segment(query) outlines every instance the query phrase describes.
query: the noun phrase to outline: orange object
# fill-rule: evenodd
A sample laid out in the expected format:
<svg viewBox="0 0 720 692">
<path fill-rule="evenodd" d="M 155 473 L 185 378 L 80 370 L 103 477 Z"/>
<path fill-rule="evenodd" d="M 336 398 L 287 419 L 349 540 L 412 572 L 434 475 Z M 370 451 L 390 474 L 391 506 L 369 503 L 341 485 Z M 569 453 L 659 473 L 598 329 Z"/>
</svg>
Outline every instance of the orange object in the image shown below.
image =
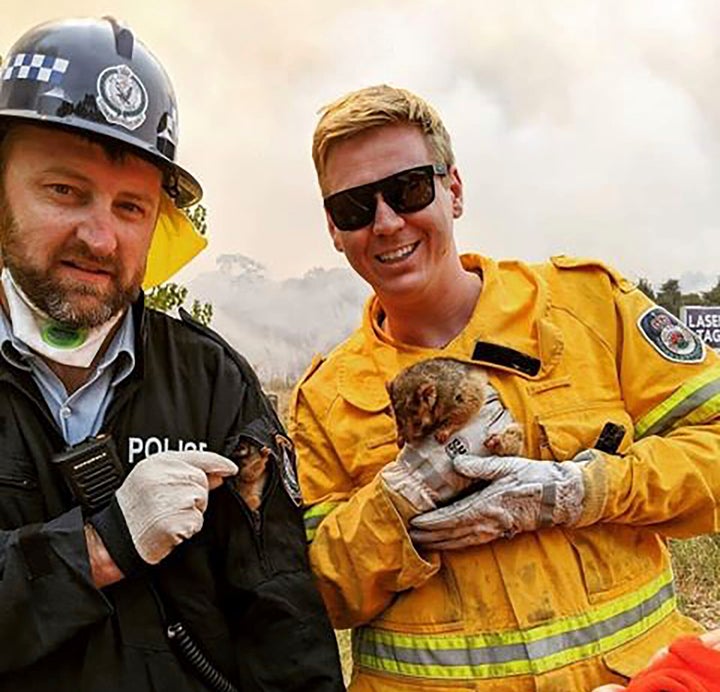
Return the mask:
<svg viewBox="0 0 720 692">
<path fill-rule="evenodd" d="M 720 651 L 707 647 L 698 637 L 682 637 L 671 645 L 668 653 L 645 670 L 635 676 L 627 688 L 627 692 L 720 692 Z"/>
</svg>

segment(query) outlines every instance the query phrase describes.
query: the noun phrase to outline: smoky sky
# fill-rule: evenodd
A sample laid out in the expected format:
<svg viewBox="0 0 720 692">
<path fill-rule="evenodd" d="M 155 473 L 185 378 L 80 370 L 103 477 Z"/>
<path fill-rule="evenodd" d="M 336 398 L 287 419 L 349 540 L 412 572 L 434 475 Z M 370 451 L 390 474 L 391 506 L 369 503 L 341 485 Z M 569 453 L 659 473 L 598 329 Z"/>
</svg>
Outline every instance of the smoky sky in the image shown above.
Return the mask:
<svg viewBox="0 0 720 692">
<path fill-rule="evenodd" d="M 464 184 L 466 212 L 455 228 L 460 250 L 535 261 L 560 253 L 602 258 L 634 277 L 645 276 L 655 281 L 693 271 L 720 275 L 720 3 L 712 1 L 617 0 L 449 0 L 277 1 L 174 0 L 170 2 L 65 0 L 63 15 L 114 15 L 127 21 L 162 61 L 173 80 L 179 101 L 181 162 L 204 183 L 211 247 L 180 275 L 187 278 L 214 267 L 217 255 L 238 252 L 261 262 L 278 278 L 300 275 L 314 266 L 343 266 L 329 239 L 310 155 L 310 142 L 319 107 L 349 90 L 381 82 L 407 87 L 435 104 L 450 131 Z M 19 4 L 3 0 L 0 54 L 29 26 L 58 16 L 57 3 L 41 0 Z"/>
</svg>

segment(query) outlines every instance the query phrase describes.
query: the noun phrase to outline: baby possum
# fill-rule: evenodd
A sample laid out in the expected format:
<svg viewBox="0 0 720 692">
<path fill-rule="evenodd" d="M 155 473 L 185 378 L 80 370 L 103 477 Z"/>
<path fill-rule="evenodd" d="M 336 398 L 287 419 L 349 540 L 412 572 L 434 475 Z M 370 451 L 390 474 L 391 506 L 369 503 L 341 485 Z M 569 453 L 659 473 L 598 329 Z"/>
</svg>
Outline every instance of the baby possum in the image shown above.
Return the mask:
<svg viewBox="0 0 720 692">
<path fill-rule="evenodd" d="M 463 427 L 480 411 L 486 400 L 485 388 L 488 384 L 487 374 L 481 367 L 449 358 L 436 357 L 416 363 L 401 371 L 387 386 L 398 431 L 398 443 L 401 448 L 406 443 L 417 443 L 431 434 L 440 444 L 444 444 L 453 434 Z M 500 456 L 515 456 L 521 453 L 524 440 L 522 429 L 518 424 L 512 423 L 499 433 L 490 434 L 484 442 L 484 447 L 492 454 Z"/>
<path fill-rule="evenodd" d="M 237 464 L 239 470 L 237 474 L 231 481 L 251 511 L 255 512 L 260 508 L 266 475 L 266 467 L 271 452 L 269 448 L 265 446 L 260 448 L 248 441 L 242 439 L 229 458 Z"/>
</svg>

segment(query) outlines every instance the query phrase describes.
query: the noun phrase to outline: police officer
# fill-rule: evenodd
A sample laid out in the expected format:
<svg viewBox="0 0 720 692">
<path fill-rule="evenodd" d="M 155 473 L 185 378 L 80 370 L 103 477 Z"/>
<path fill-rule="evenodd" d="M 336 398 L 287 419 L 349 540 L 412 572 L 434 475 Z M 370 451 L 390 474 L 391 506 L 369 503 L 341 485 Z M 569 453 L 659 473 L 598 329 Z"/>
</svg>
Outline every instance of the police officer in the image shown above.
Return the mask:
<svg viewBox="0 0 720 692">
<path fill-rule="evenodd" d="M 32 29 L 12 47 L 0 71 L 0 240 L 2 255 L 0 330 L 0 689 L 69 691 L 343 690 L 334 637 L 308 570 L 292 447 L 248 364 L 216 334 L 183 315 L 180 321 L 144 308 L 141 287 L 164 281 L 204 246 L 180 209 L 201 199 L 199 183 L 176 163 L 177 113 L 172 86 L 160 64 L 127 27 L 109 18 L 53 22 Z M 237 449 L 261 449 L 268 458 L 260 507 L 253 511 L 245 503 L 232 456 Z"/>
<path fill-rule="evenodd" d="M 453 224 L 463 213 L 463 186 L 447 132 L 436 111 L 417 95 L 381 85 L 348 94 L 323 110 L 314 136 L 313 153 L 332 241 L 375 292 L 365 309 L 362 326 L 325 359 L 316 361 L 299 387 L 292 418 L 313 568 L 335 626 L 355 628 L 353 691 L 370 692 L 424 689 L 480 692 L 586 690 L 604 683 L 623 683 L 678 634 L 699 628 L 678 612 L 666 539 L 717 531 L 720 527 L 720 363 L 692 332 L 611 269 L 597 261 L 558 257 L 538 266 L 457 253 Z M 489 385 L 484 392 L 491 412 L 481 436 L 473 423 L 425 455 L 398 450 L 386 384 L 404 367 L 437 355 L 487 370 Z M 488 442 L 466 455 L 473 437 L 488 441 L 504 431 L 493 427 L 508 413 L 523 429 L 522 453 L 499 457 Z M 430 388 L 406 391 L 424 425 L 436 415 Z"/>
</svg>

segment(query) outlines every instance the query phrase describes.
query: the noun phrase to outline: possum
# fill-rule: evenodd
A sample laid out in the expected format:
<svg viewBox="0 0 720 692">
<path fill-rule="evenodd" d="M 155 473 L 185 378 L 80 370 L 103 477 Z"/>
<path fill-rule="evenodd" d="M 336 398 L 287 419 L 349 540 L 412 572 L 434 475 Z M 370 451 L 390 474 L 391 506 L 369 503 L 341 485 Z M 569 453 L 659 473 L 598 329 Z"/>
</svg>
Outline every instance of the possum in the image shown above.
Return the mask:
<svg viewBox="0 0 720 692">
<path fill-rule="evenodd" d="M 229 458 L 237 464 L 239 471 L 232 481 L 233 485 L 251 511 L 255 512 L 260 508 L 265 481 L 267 463 L 271 453 L 269 447 L 260 447 L 242 439 Z"/>
<path fill-rule="evenodd" d="M 478 414 L 485 403 L 489 384 L 485 370 L 475 365 L 449 358 L 438 357 L 418 362 L 402 370 L 387 386 L 398 433 L 398 444 L 401 448 L 407 443 L 416 444 L 431 435 L 442 445 L 456 432 L 462 428 Z M 501 431 L 490 434 L 484 441 L 484 446 L 490 454 L 501 456 L 517 456 L 521 454 L 524 438 L 521 427 L 512 422 Z"/>
</svg>

